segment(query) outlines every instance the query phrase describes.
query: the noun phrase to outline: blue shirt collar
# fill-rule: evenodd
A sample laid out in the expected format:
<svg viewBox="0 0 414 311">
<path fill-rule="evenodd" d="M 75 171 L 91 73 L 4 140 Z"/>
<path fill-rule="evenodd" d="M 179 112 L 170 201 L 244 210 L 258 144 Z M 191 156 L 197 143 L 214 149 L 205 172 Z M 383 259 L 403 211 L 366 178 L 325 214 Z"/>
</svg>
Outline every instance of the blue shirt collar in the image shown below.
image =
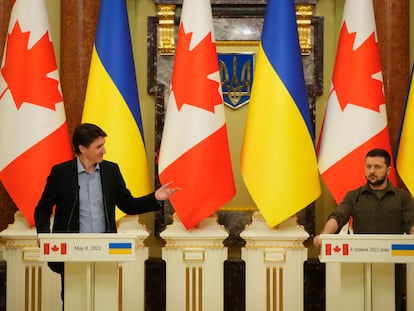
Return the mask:
<svg viewBox="0 0 414 311">
<path fill-rule="evenodd" d="M 80 160 L 79 157 L 76 157 L 77 163 L 77 170 L 78 174 L 82 174 L 80 173 L 86 172 L 86 170 Z M 95 166 L 95 171 L 99 171 L 100 169 L 99 163 L 98 162 Z"/>
</svg>

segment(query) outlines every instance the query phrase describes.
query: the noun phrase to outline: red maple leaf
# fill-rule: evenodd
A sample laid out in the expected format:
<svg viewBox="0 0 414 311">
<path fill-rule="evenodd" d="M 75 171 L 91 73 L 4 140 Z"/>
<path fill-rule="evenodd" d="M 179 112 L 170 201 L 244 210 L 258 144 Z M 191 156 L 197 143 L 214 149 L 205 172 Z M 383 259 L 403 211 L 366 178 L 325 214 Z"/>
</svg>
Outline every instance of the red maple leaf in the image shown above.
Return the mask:
<svg viewBox="0 0 414 311">
<path fill-rule="evenodd" d="M 219 92 L 219 82 L 209 79 L 208 75 L 218 71 L 218 62 L 215 45 L 212 41 L 212 37 L 211 32 L 206 36 L 203 39 L 193 50 L 189 50 L 192 33 L 185 34 L 182 24 L 180 26 L 175 61 L 172 79 L 172 84 L 178 110 L 185 104 L 192 105 L 210 111 L 214 113 L 214 106 L 222 103 L 222 98 Z"/>
<path fill-rule="evenodd" d="M 333 85 L 335 90 L 342 110 L 344 110 L 347 104 L 351 104 L 359 106 L 379 112 L 379 106 L 385 102 L 382 81 L 373 78 L 373 75 L 381 72 L 381 68 L 378 43 L 375 40 L 375 35 L 374 31 L 355 51 L 353 49 L 356 33 L 349 33 L 345 22 L 343 24 L 341 30 L 335 67 L 333 75 Z"/>
<path fill-rule="evenodd" d="M 333 248 L 334 252 L 336 252 L 337 253 L 341 251 L 341 248 L 337 245 Z"/>
<path fill-rule="evenodd" d="M 55 243 L 51 249 L 54 253 L 55 252 L 59 251 L 59 248 Z"/>
<path fill-rule="evenodd" d="M 7 84 L 18 110 L 25 102 L 55 110 L 55 104 L 62 101 L 62 96 L 58 86 L 58 80 L 46 76 L 57 69 L 56 61 L 52 44 L 48 37 L 48 31 L 43 35 L 40 40 L 35 43 L 32 48 L 28 49 L 28 45 L 30 32 L 22 32 L 19 24 L 17 21 L 12 32 L 8 35 L 4 67 L 0 70 Z M 1 96 L 4 95 L 5 90 Z"/>
</svg>

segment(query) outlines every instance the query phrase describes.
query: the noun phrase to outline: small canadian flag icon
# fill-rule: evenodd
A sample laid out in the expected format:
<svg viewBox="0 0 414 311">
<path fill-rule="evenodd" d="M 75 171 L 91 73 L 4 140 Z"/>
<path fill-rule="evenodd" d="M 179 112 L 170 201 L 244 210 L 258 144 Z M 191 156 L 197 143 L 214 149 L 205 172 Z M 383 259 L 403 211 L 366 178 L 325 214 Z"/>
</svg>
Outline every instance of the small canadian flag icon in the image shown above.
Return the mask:
<svg viewBox="0 0 414 311">
<path fill-rule="evenodd" d="M 43 253 L 46 255 L 54 254 L 58 253 L 59 254 L 66 255 L 67 251 L 67 244 L 65 243 L 60 243 L 60 245 L 56 244 L 50 245 L 50 243 L 44 243 L 43 246 Z"/>
<path fill-rule="evenodd" d="M 329 256 L 333 254 L 333 253 L 340 254 L 345 256 L 349 255 L 349 244 L 345 244 L 345 243 L 341 245 L 333 245 L 329 243 L 328 242 L 325 246 L 325 255 Z"/>
</svg>

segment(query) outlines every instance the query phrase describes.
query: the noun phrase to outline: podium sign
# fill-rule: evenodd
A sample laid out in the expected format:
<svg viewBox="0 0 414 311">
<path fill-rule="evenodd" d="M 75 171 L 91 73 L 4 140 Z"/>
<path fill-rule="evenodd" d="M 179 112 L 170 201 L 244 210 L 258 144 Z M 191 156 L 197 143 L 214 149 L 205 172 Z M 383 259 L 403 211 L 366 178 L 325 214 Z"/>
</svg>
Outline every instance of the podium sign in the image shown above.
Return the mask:
<svg viewBox="0 0 414 311">
<path fill-rule="evenodd" d="M 320 234 L 321 245 L 320 261 L 326 263 L 326 310 L 343 310 L 386 311 L 395 309 L 395 282 L 394 267 L 395 263 L 407 263 L 407 306 L 412 305 L 412 283 L 410 263 L 414 263 L 414 235 L 394 234 Z M 406 310 L 414 310 L 410 307 Z"/>
<path fill-rule="evenodd" d="M 40 260 L 52 262 L 81 261 L 90 261 L 97 262 L 104 261 L 108 262 L 131 261 L 135 261 L 135 236 L 101 233 L 103 234 L 39 234 L 40 244 Z"/>
<path fill-rule="evenodd" d="M 133 261 L 137 260 L 135 251 L 137 234 L 116 233 L 112 234 L 102 233 L 98 234 L 78 233 L 55 233 L 53 234 L 39 234 L 38 237 L 40 241 L 40 253 L 39 260 L 51 262 L 65 262 L 64 269 L 64 292 L 65 296 L 64 307 L 67 310 L 106 311 L 119 310 L 119 306 L 122 302 L 120 295 L 119 280 L 119 262 Z"/>
<path fill-rule="evenodd" d="M 399 263 L 403 263 L 414 262 L 414 235 L 402 235 L 386 234 L 382 235 L 364 234 L 342 235 L 322 234 L 320 237 L 322 244 L 320 258 L 321 262 L 366 262 Z"/>
</svg>

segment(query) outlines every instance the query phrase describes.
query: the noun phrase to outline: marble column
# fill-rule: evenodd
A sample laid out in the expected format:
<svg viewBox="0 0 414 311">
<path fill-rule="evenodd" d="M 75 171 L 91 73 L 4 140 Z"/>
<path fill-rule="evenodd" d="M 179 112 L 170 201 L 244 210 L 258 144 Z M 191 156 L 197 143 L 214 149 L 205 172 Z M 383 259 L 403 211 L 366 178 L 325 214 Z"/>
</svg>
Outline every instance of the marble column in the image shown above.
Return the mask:
<svg viewBox="0 0 414 311">
<path fill-rule="evenodd" d="M 394 150 L 396 145 L 396 141 L 399 131 L 401 117 L 405 101 L 410 71 L 409 46 L 409 0 L 374 0 L 374 5 L 376 20 L 383 72 L 384 89 L 387 107 L 388 121 L 390 133 L 392 150 Z"/>
<path fill-rule="evenodd" d="M 65 104 L 66 115 L 70 133 L 72 133 L 74 128 L 80 123 L 81 119 L 85 96 L 90 63 L 92 49 L 95 37 L 95 33 L 99 10 L 100 0 L 66 0 L 61 2 L 61 57 L 60 62 L 61 66 L 60 70 L 61 78 L 62 91 Z"/>
</svg>

